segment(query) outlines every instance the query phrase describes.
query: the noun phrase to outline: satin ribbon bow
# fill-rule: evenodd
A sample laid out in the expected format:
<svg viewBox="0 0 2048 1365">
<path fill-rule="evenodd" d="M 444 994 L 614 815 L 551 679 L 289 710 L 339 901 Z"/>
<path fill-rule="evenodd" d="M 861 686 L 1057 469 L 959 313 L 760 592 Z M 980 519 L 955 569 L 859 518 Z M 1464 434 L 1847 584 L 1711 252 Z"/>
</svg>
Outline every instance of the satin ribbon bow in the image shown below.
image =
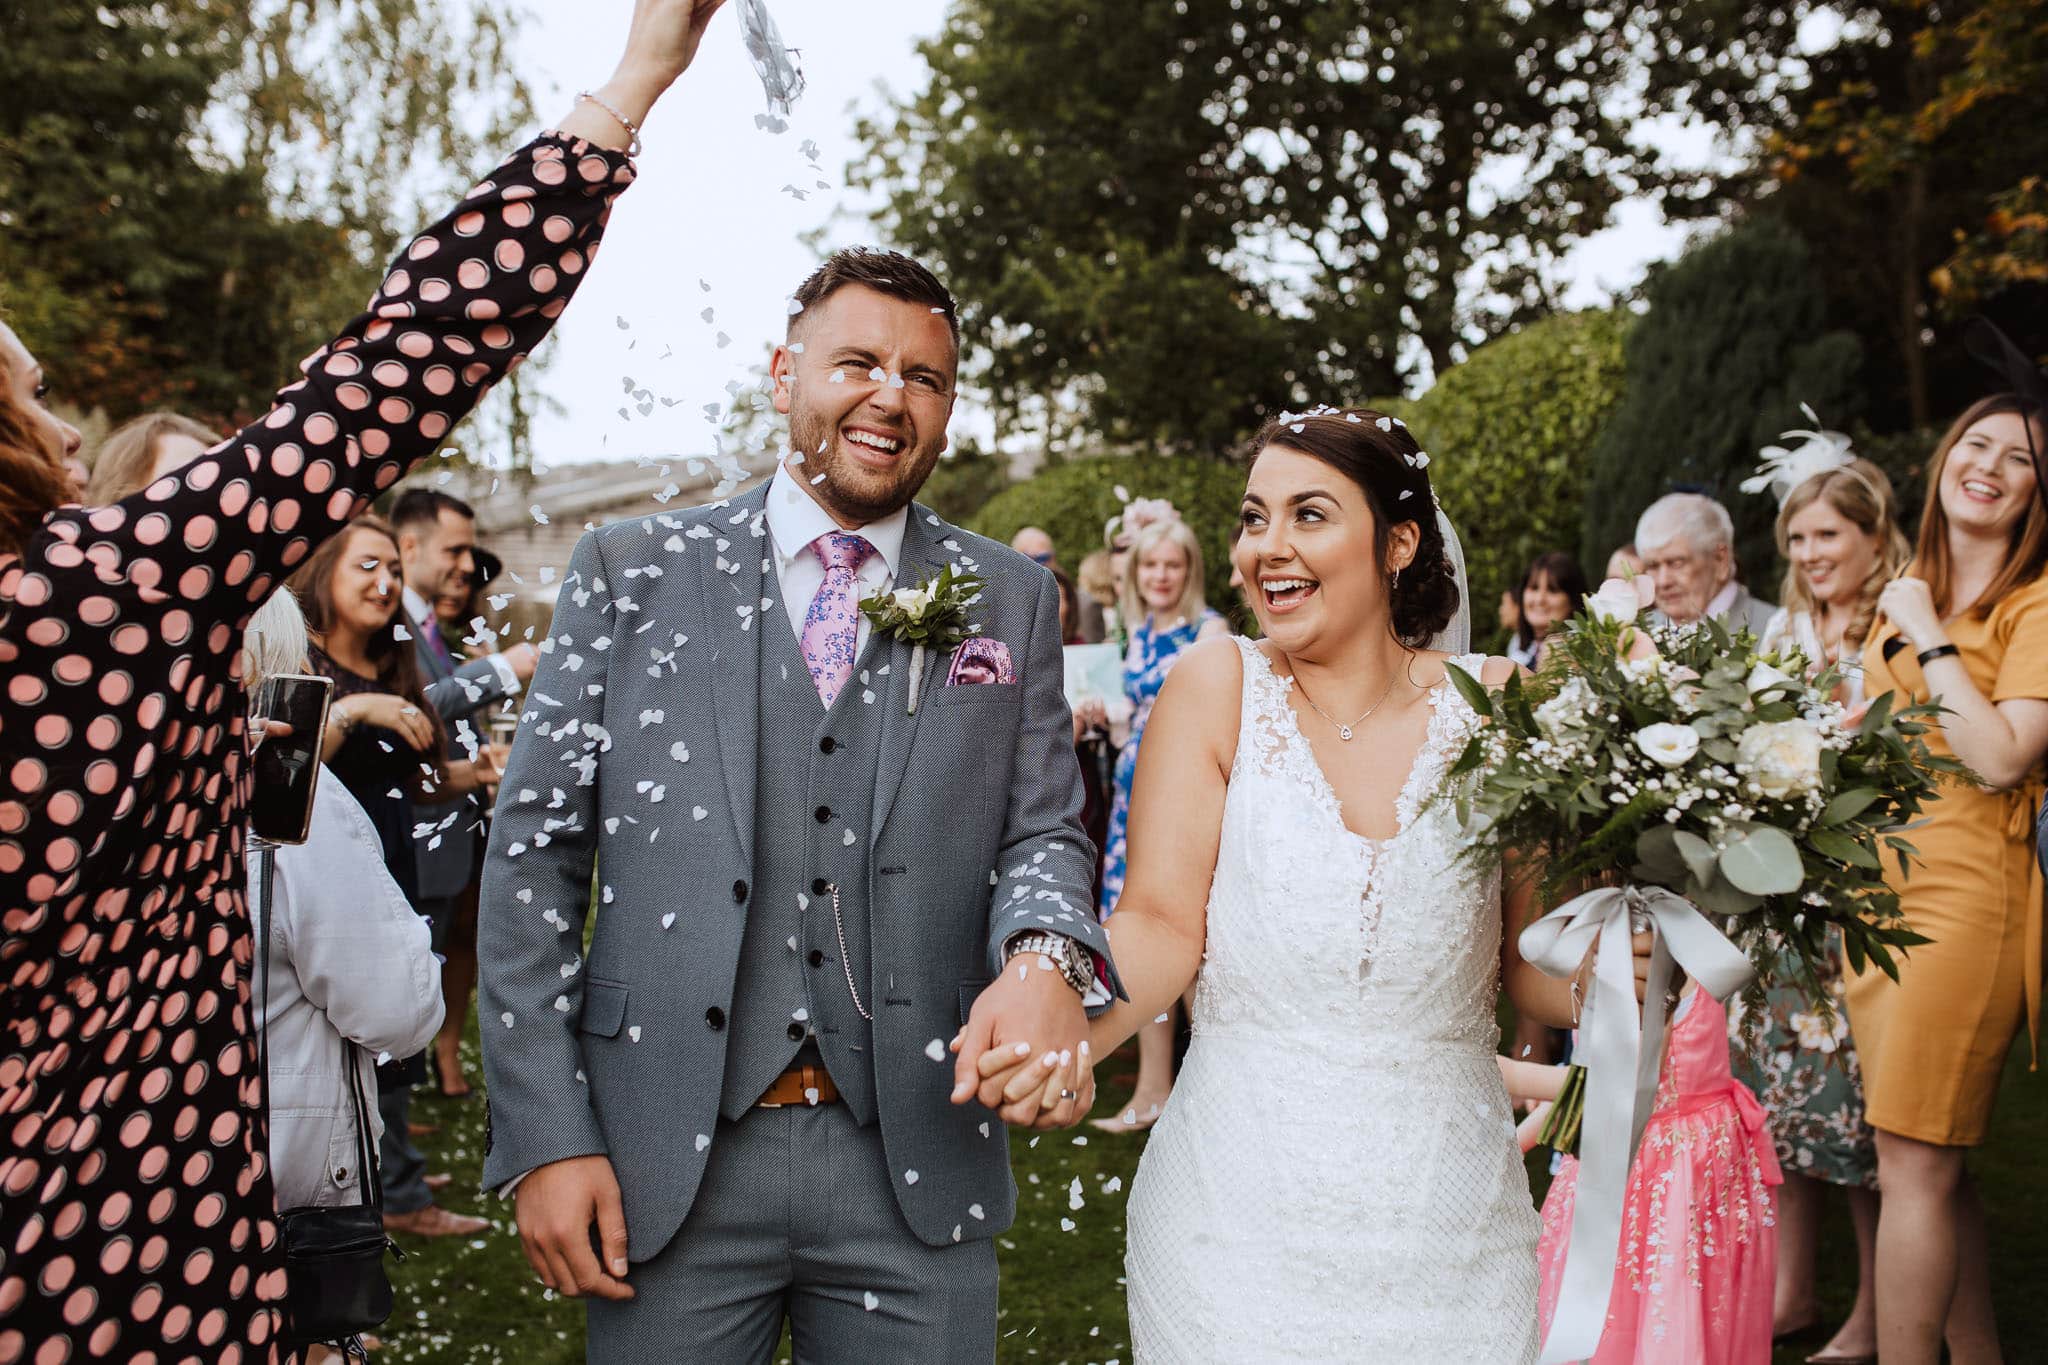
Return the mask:
<svg viewBox="0 0 2048 1365">
<path fill-rule="evenodd" d="M 1596 889 L 1572 900 L 1527 927 L 1518 940 L 1523 957 L 1550 976 L 1570 979 L 1597 941 L 1593 988 L 1580 1017 L 1578 1049 L 1587 1073 L 1584 1117 L 1579 1141 L 1580 1169 L 1569 1243 L 1556 1306 L 1539 1365 L 1585 1360 L 1596 1352 L 1604 1329 L 1620 1238 L 1622 1208 L 1632 1159 L 1654 1104 L 1666 1021 L 1662 1003 L 1679 966 L 1717 999 L 1727 1000 L 1754 975 L 1748 959 L 1686 899 L 1658 886 Z M 1633 975 L 1632 920 L 1648 924 L 1654 941 L 1645 996 L 1651 1007 L 1638 1014 Z"/>
</svg>

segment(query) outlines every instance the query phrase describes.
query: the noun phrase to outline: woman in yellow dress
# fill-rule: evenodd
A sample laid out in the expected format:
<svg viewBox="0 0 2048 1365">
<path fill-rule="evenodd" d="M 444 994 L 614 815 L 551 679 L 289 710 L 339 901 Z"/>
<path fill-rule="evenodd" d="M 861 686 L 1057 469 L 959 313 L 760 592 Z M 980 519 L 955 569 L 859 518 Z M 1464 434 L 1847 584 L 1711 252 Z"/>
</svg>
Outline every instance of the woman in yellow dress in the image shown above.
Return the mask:
<svg viewBox="0 0 2048 1365">
<path fill-rule="evenodd" d="M 2037 458 L 2048 432 L 2020 399 L 2001 395 L 1975 403 L 1953 424 L 1935 452 L 1914 561 L 1879 597 L 1880 620 L 1863 651 L 1867 696 L 1894 692 L 1897 705 L 1934 700 L 1947 709 L 1929 747 L 1956 755 L 1982 782 L 1951 784 L 1910 836 L 1923 858 L 1897 886 L 1909 928 L 1931 940 L 1900 962 L 1898 983 L 1869 968 L 1848 984 L 1848 1012 L 1862 1063 L 1868 1121 L 1875 1130 L 1883 1202 L 1876 1249 L 1879 1353 L 1886 1365 L 1937 1365 L 1945 1336 L 1956 1365 L 2000 1359 L 1990 1296 L 1983 1211 L 1964 1158 L 1985 1136 L 2006 1054 L 2023 1020 L 2037 1028 L 2042 976 L 2042 885 L 2032 841 L 2048 738 L 2048 493 Z"/>
</svg>

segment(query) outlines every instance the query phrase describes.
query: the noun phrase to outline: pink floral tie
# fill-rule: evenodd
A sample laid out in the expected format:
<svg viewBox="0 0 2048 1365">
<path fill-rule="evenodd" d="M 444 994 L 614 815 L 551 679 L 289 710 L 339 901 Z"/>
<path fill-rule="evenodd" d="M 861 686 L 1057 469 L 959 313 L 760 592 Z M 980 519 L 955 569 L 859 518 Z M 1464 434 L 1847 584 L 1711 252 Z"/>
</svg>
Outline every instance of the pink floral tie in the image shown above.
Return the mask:
<svg viewBox="0 0 2048 1365">
<path fill-rule="evenodd" d="M 810 546 L 824 569 L 824 577 L 804 619 L 800 640 L 800 648 L 824 706 L 829 710 L 853 672 L 859 616 L 856 573 L 876 551 L 866 539 L 854 533 L 830 532 L 817 538 Z"/>
</svg>

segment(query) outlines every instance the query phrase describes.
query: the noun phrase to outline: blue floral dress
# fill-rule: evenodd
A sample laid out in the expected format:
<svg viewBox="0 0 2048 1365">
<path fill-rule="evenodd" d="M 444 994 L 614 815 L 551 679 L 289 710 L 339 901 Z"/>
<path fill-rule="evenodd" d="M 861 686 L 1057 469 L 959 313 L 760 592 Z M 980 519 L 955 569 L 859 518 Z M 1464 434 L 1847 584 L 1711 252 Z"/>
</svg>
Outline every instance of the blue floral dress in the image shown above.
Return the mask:
<svg viewBox="0 0 2048 1365">
<path fill-rule="evenodd" d="M 1126 654 L 1124 676 L 1125 692 L 1135 706 L 1129 739 L 1119 754 L 1114 773 L 1114 790 L 1104 857 L 1100 912 L 1105 920 L 1114 909 L 1125 881 L 1128 811 L 1140 743 L 1151 709 L 1175 661 L 1196 639 L 1207 623 L 1224 619 L 1215 610 L 1205 610 L 1198 619 L 1156 632 L 1149 617 L 1133 629 Z"/>
</svg>

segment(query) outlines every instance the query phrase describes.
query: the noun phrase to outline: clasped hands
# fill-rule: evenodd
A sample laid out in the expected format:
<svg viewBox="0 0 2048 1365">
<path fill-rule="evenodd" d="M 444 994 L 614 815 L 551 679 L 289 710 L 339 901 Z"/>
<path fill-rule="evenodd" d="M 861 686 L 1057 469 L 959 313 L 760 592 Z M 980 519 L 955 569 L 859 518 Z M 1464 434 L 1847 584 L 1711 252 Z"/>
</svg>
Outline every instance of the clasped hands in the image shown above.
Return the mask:
<svg viewBox="0 0 2048 1365">
<path fill-rule="evenodd" d="M 1009 961 L 1000 975 L 977 997 L 966 1024 L 949 1045 L 955 1057 L 955 1084 L 950 1099 L 957 1106 L 977 1100 L 1010 1125 L 1047 1131 L 1074 1125 L 1090 1111 L 1094 1097 L 1093 1065 L 1088 1042 L 1088 1020 L 1080 997 L 1052 962 L 1040 953 L 1024 952 Z"/>
</svg>

